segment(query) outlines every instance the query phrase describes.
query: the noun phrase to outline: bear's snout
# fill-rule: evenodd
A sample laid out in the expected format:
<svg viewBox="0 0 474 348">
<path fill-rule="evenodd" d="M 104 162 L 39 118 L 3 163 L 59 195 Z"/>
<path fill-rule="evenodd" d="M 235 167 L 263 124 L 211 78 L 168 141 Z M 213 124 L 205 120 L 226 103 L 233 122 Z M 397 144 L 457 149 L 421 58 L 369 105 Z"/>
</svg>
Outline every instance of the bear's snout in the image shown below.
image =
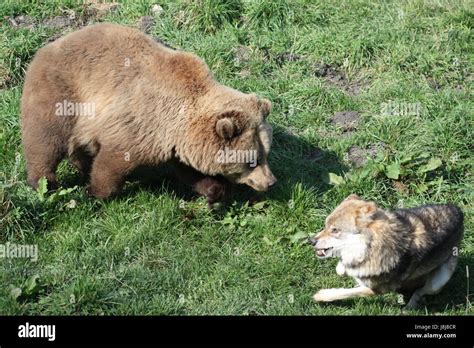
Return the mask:
<svg viewBox="0 0 474 348">
<path fill-rule="evenodd" d="M 276 184 L 277 178 L 274 176 L 269 167 L 267 163 L 263 165 L 258 165 L 249 175 L 241 179 L 240 182 L 249 186 L 253 188 L 254 190 L 263 192 L 268 190 L 268 189 Z"/>
<path fill-rule="evenodd" d="M 268 188 L 270 188 L 276 184 L 278 180 L 277 179 L 272 173 L 272 176 L 269 181 L 268 184 Z"/>
</svg>

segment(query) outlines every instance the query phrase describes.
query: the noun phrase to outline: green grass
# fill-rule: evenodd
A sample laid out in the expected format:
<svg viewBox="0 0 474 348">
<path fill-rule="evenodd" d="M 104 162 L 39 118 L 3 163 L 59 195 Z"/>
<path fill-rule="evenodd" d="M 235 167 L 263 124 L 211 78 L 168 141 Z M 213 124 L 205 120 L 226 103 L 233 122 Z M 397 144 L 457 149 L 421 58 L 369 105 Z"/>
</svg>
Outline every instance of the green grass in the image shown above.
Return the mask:
<svg viewBox="0 0 474 348">
<path fill-rule="evenodd" d="M 288 1 L 205 1 L 160 2 L 164 10 L 156 19 L 150 33 L 179 49 L 190 51 L 204 58 L 220 82 L 246 92 L 254 92 L 272 100 L 274 107 L 270 119 L 276 133 L 269 163 L 279 180 L 278 186 L 259 198 L 266 202 L 251 206 L 245 202 L 255 194 L 243 187 L 237 188 L 234 202 L 225 210 L 209 211 L 203 198 L 190 197 L 189 192 L 173 182 L 158 179 L 155 186 L 129 182 L 119 197 L 105 202 L 86 198 L 83 185 L 67 194 L 43 199 L 26 185 L 19 122 L 19 105 L 25 68 L 38 48 L 54 35 L 73 28 L 13 28 L 3 20 L 0 33 L 0 83 L 4 84 L 0 96 L 0 243 L 38 244 L 39 262 L 22 259 L 0 259 L 0 314 L 186 314 L 339 315 L 399 315 L 402 309 L 395 294 L 324 305 L 314 304 L 310 296 L 320 288 L 352 286 L 352 280 L 335 275 L 335 260 L 316 261 L 312 249 L 297 238 L 320 230 L 328 213 L 349 193 L 356 193 L 385 207 L 409 207 L 432 202 L 454 202 L 464 210 L 466 231 L 460 251 L 460 263 L 452 280 L 439 295 L 427 298 L 426 308 L 414 314 L 474 314 L 471 303 L 474 281 L 467 290 L 466 266 L 474 273 L 473 168 L 473 34 L 474 14 L 468 1 Z M 0 17 L 25 14 L 39 20 L 60 15 L 68 8 L 84 14 L 84 7 L 73 1 L 3 1 L 0 5 Z M 142 16 L 151 15 L 151 1 L 123 1 L 118 9 L 99 19 L 135 27 Z M 336 111 L 355 110 L 362 115 L 356 131 L 344 132 L 328 121 Z M 356 169 L 346 157 L 351 146 L 365 147 L 379 145 L 379 156 Z M 420 115 L 381 115 L 382 104 L 389 103 L 419 103 Z M 342 86 L 314 73 L 322 62 L 345 76 Z M 80 177 L 64 162 L 59 169 L 60 180 L 74 186 Z M 360 81 L 361 93 L 351 93 L 347 88 Z M 23 296 L 15 299 L 10 293 L 13 288 L 21 288 Z M 442 162 L 431 171 L 426 166 L 429 160 Z M 337 186 L 328 181 L 329 173 L 337 174 Z M 391 179 L 394 170 L 401 172 L 398 180 Z M 77 206 L 67 205 L 73 199 Z"/>
</svg>

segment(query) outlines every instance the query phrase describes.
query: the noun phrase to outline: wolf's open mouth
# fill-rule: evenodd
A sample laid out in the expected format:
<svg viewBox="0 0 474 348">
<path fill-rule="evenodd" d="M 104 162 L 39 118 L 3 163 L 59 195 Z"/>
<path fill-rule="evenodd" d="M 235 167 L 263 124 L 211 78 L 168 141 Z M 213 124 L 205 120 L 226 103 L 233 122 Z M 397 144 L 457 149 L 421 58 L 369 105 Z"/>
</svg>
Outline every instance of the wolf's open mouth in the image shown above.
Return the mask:
<svg viewBox="0 0 474 348">
<path fill-rule="evenodd" d="M 329 250 L 330 252 L 332 248 L 319 248 L 321 249 L 316 249 L 316 256 L 320 258 L 325 258 L 323 257 L 329 256 L 328 253 Z"/>
</svg>

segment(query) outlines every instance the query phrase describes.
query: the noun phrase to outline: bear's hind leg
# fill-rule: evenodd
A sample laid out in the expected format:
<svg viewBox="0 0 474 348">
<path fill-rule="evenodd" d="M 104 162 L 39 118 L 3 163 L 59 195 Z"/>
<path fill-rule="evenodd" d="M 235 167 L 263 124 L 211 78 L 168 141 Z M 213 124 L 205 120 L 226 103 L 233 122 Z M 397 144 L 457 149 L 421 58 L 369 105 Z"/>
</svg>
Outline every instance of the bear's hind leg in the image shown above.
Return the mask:
<svg viewBox="0 0 474 348">
<path fill-rule="evenodd" d="M 84 149 L 82 148 L 76 150 L 71 154 L 70 159 L 71 164 L 73 164 L 78 170 L 84 178 L 85 178 L 89 177 L 91 170 L 94 157 Z"/>
<path fill-rule="evenodd" d="M 93 162 L 90 177 L 90 185 L 88 189 L 89 194 L 97 198 L 106 198 L 117 192 L 123 184 L 125 176 L 131 172 L 136 167 L 132 161 L 127 161 L 123 152 L 112 150 L 102 146 L 99 151 Z"/>
</svg>

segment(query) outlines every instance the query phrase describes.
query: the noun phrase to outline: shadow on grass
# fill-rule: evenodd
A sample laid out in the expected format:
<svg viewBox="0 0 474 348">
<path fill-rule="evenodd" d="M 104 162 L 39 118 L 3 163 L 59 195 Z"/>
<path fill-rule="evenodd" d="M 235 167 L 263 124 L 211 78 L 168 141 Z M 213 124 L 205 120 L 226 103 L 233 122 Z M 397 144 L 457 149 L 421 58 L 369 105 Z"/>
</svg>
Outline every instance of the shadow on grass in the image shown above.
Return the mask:
<svg viewBox="0 0 474 348">
<path fill-rule="evenodd" d="M 300 138 L 287 132 L 284 128 L 276 126 L 274 130 L 274 138 L 269 160 L 271 169 L 278 179 L 277 185 L 266 192 L 260 193 L 253 190 L 245 185 L 232 185 L 232 193 L 228 203 L 233 202 L 240 204 L 251 203 L 267 199 L 287 202 L 291 197 L 294 186 L 300 184 L 306 189 L 311 190 L 318 195 L 324 192 L 330 188 L 327 178 L 330 172 L 340 175 L 348 169 L 340 160 L 335 153 L 319 148 Z M 140 185 L 129 185 L 118 197 L 123 196 L 128 197 L 136 193 L 141 187 L 145 187 L 153 192 L 162 192 L 163 186 L 168 188 L 180 199 L 187 201 L 196 199 L 197 195 L 175 178 L 172 170 L 167 164 L 158 168 L 148 167 L 143 167 L 136 171 L 129 177 L 129 181 L 139 181 Z"/>
<path fill-rule="evenodd" d="M 474 280 L 468 280 L 466 269 L 467 267 L 472 273 L 474 269 L 474 260 L 472 255 L 459 257 L 458 265 L 455 272 L 450 280 L 438 295 L 426 296 L 426 306 L 429 312 L 443 312 L 452 308 L 458 309 L 465 308 L 467 313 L 474 314 L 472 306 L 472 299 L 474 283 Z"/>
<path fill-rule="evenodd" d="M 286 131 L 283 127 L 274 126 L 274 139 L 269 160 L 271 169 L 278 179 L 278 184 L 267 192 L 259 193 L 244 185 L 233 185 L 231 194 L 227 204 L 235 203 L 239 206 L 249 204 L 268 199 L 286 203 L 291 199 L 295 186 L 300 184 L 304 190 L 310 190 L 318 196 L 330 188 L 330 186 L 325 179 L 330 172 L 340 175 L 348 169 L 341 162 L 335 153 L 316 147 L 308 142 Z M 67 201 L 73 198 L 79 202 L 92 202 L 91 211 L 101 210 L 101 201 L 85 196 L 85 187 L 89 178 L 84 177 L 69 165 L 63 163 L 59 171 L 62 187 L 69 188 L 77 185 L 79 190 L 54 204 L 46 204 L 31 200 L 27 197 L 19 196 L 13 194 L 8 198 L 4 197 L 5 201 L 10 201 L 18 210 L 15 214 L 21 214 L 9 220 L 11 227 L 6 229 L 14 235 L 14 225 L 29 225 L 38 232 L 47 230 L 55 219 L 62 208 Z M 132 197 L 144 189 L 159 194 L 170 192 L 180 199 L 191 201 L 199 197 L 190 188 L 184 185 L 175 177 L 169 166 L 164 165 L 158 168 L 142 168 L 129 178 L 134 184 L 125 186 L 116 196 L 109 199 L 122 201 Z"/>
</svg>

